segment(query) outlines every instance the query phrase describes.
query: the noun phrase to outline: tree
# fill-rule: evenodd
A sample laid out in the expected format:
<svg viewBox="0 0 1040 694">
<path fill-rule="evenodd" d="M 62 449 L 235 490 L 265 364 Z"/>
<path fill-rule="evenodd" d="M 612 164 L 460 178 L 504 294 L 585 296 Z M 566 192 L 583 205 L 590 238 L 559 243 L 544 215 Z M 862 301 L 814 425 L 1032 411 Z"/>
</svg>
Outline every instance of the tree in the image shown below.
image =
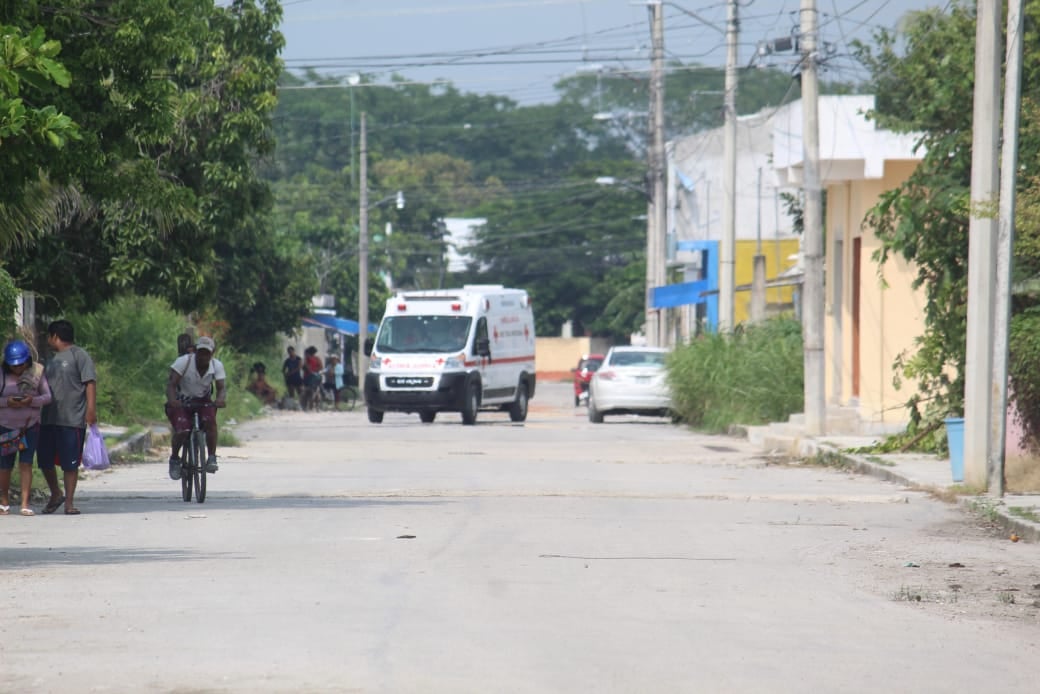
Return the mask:
<svg viewBox="0 0 1040 694">
<path fill-rule="evenodd" d="M 272 198 L 266 184 L 254 173 L 258 159 L 272 152 L 271 115 L 276 104 L 276 83 L 282 67 L 277 54 L 283 42 L 276 28 L 282 14 L 277 0 L 236 0 L 220 8 L 208 0 L 69 0 L 58 6 L 28 0 L 6 14 L 20 26 L 40 24 L 64 44 L 72 81 L 68 93 L 56 96 L 58 107 L 80 123 L 82 138 L 65 149 L 56 170 L 81 193 L 84 204 L 53 234 L 15 258 L 23 283 L 41 295 L 45 313 L 88 309 L 122 292 L 163 296 L 182 312 L 214 308 L 231 323 L 231 338 L 242 347 L 294 328 L 312 290 L 275 242 L 269 223 Z M 76 270 L 54 274 L 55 266 Z"/>
</svg>

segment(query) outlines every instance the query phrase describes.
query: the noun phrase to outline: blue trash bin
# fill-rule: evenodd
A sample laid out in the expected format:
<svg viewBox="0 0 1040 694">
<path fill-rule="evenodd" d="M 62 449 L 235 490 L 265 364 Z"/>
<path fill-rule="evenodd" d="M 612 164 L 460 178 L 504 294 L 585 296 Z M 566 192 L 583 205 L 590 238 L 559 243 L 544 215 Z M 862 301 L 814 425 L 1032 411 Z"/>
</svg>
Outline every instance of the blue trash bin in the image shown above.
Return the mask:
<svg viewBox="0 0 1040 694">
<path fill-rule="evenodd" d="M 952 479 L 955 482 L 963 482 L 964 478 L 964 418 L 948 418 L 944 420 L 946 429 L 950 460 Z"/>
</svg>

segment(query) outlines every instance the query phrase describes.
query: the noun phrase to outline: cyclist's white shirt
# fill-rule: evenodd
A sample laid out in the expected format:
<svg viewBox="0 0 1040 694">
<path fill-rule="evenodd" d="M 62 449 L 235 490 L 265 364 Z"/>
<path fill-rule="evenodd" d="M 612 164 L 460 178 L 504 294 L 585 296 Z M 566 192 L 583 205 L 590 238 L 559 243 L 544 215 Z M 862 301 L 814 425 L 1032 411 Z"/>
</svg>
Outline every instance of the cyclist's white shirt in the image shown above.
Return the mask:
<svg viewBox="0 0 1040 694">
<path fill-rule="evenodd" d="M 224 365 L 217 358 L 211 358 L 208 370 L 204 374 L 200 375 L 194 361 L 196 355 L 189 353 L 178 358 L 170 367 L 181 376 L 178 386 L 178 395 L 180 399 L 199 398 L 209 397 L 214 381 L 226 380 Z"/>
</svg>

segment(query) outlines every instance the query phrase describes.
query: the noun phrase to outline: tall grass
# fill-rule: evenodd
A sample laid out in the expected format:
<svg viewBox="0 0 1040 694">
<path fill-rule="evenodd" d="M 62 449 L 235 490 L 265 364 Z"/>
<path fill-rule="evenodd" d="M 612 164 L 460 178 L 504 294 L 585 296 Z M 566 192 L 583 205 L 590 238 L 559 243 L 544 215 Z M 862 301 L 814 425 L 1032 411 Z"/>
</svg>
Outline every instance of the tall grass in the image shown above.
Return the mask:
<svg viewBox="0 0 1040 694">
<path fill-rule="evenodd" d="M 753 425 L 782 420 L 803 409 L 803 346 L 800 323 L 788 318 L 775 318 L 758 325 L 742 326 L 731 334 L 712 334 L 701 337 L 675 350 L 668 363 L 668 376 L 676 414 L 693 427 L 713 432 L 724 432 L 733 424 Z"/>
</svg>

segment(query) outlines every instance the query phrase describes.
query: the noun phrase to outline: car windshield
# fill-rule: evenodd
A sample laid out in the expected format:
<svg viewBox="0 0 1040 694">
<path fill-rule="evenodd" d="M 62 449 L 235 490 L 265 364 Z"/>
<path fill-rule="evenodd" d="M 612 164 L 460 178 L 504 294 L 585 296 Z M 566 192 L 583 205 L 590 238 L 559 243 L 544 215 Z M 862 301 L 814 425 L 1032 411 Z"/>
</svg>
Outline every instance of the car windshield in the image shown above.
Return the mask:
<svg viewBox="0 0 1040 694">
<path fill-rule="evenodd" d="M 648 351 L 625 351 L 613 353 L 610 358 L 610 365 L 616 367 L 627 366 L 660 367 L 664 366 L 666 354 L 664 352 Z"/>
<path fill-rule="evenodd" d="M 392 316 L 385 319 L 380 327 L 375 346 L 376 350 L 385 353 L 434 353 L 463 351 L 468 347 L 470 328 L 473 319 L 463 316 L 423 316 Z"/>
</svg>

